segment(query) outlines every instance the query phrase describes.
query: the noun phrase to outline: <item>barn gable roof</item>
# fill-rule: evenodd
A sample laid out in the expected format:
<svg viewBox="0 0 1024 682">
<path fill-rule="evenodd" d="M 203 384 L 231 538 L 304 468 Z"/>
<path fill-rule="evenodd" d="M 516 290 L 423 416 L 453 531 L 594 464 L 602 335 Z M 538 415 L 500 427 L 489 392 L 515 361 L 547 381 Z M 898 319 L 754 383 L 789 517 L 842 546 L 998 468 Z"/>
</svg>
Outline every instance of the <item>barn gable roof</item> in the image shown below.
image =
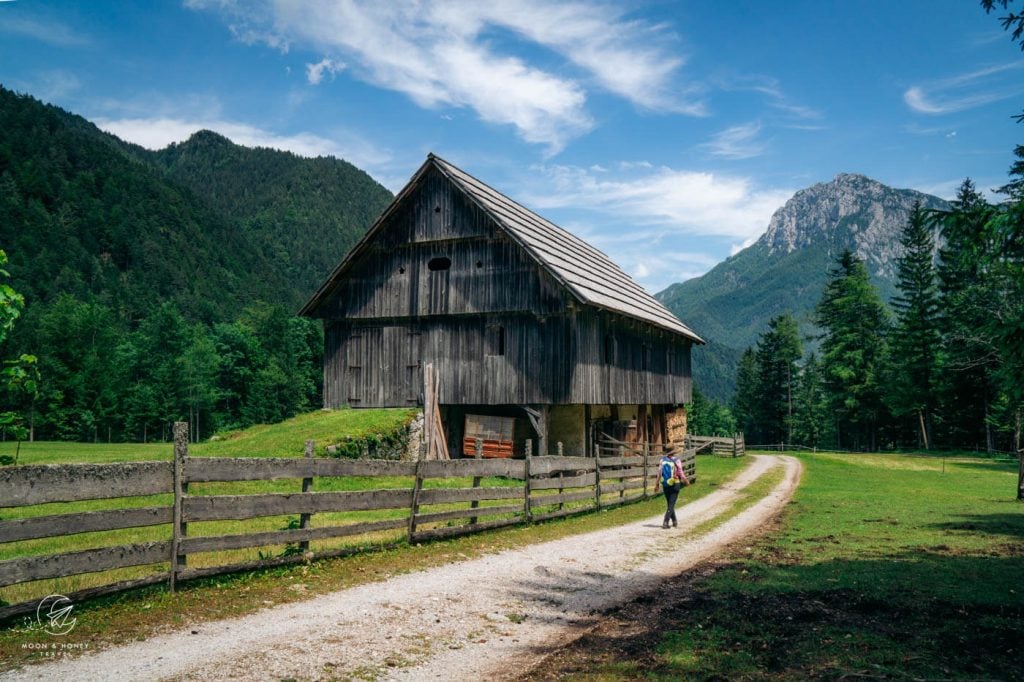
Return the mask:
<svg viewBox="0 0 1024 682">
<path fill-rule="evenodd" d="M 704 342 L 657 300 L 636 283 L 604 254 L 587 243 L 434 154 L 430 154 L 425 162 L 388 208 L 303 308 L 300 315 L 312 314 L 320 302 L 397 205 L 412 191 L 429 168 L 436 168 L 493 220 L 559 282 L 568 289 L 579 302 L 612 311 L 659 327 L 684 336 L 698 343 Z"/>
</svg>

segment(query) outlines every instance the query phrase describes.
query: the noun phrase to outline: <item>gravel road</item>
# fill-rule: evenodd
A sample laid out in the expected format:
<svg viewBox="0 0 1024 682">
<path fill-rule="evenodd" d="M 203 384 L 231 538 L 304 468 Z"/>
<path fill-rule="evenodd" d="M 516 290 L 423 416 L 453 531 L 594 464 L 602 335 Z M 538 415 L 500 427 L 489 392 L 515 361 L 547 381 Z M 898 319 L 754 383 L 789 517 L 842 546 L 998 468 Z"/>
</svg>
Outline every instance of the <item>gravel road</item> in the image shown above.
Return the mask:
<svg viewBox="0 0 1024 682">
<path fill-rule="evenodd" d="M 791 457 L 754 456 L 748 468 L 718 490 L 679 509 L 680 528 L 661 530 L 660 517 L 459 562 L 268 609 L 243 617 L 192 626 L 155 638 L 49 664 L 35 665 L 0 675 L 2 680 L 152 680 L 156 679 L 251 680 L 368 678 L 408 680 L 515 679 L 545 655 L 579 636 L 606 610 L 656 588 L 663 579 L 683 572 L 761 526 L 784 507 L 798 484 L 802 467 Z M 740 490 L 777 465 L 785 468 L 785 477 L 765 498 L 703 535 L 687 531 L 727 511 Z"/>
</svg>

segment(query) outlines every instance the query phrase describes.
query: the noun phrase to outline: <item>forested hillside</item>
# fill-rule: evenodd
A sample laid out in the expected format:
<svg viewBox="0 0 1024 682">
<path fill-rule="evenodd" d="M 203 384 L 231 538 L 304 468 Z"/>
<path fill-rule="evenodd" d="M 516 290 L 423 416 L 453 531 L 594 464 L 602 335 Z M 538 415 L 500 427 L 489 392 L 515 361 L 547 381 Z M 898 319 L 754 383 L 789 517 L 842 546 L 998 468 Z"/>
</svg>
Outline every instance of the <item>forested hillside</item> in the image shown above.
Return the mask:
<svg viewBox="0 0 1024 682">
<path fill-rule="evenodd" d="M 240 231 L 287 282 L 277 301 L 297 311 L 391 199 L 391 193 L 364 172 L 346 162 L 331 158 L 308 159 L 272 149 L 242 147 L 213 132 L 201 130 L 184 143 L 171 145 L 151 156 L 165 170 L 167 177 L 189 189 Z"/>
<path fill-rule="evenodd" d="M 141 161 L 83 119 L 0 88 L 0 244 L 7 251 L 12 282 L 31 304 L 52 302 L 61 294 L 101 301 L 122 317 L 135 321 L 161 302 L 172 301 L 192 319 L 210 322 L 226 318 L 251 298 L 269 300 L 286 282 L 253 244 L 208 206 L 196 200 L 188 191 L 166 181 L 158 168 Z"/>
<path fill-rule="evenodd" d="M 8 255 L 9 284 L 24 296 L 26 308 L 0 351 L 2 358 L 36 354 L 37 392 L 7 392 L 2 402 L 22 415 L 37 437 L 136 439 L 160 438 L 170 420 L 189 419 L 196 434 L 208 435 L 216 429 L 279 419 L 319 405 L 321 332 L 319 323 L 294 317 L 295 311 L 392 198 L 389 192 L 356 167 L 334 158 L 305 159 L 286 152 L 242 148 L 213 133 L 199 132 L 185 143 L 153 153 L 106 134 L 81 117 L 0 87 L 0 246 Z"/>
</svg>

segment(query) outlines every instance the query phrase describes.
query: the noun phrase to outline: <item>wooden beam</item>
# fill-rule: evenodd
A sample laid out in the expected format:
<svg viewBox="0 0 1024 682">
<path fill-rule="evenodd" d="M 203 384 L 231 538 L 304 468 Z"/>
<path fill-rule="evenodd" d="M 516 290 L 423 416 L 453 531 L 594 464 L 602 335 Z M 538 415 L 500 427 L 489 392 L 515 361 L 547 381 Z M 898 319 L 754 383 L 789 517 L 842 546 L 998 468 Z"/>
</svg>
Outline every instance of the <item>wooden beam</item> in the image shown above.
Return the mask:
<svg viewBox="0 0 1024 682">
<path fill-rule="evenodd" d="M 416 463 L 410 462 L 379 460 L 349 460 L 330 457 L 296 458 L 256 458 L 252 457 L 226 458 L 189 457 L 185 469 L 187 482 L 299 479 L 314 477 L 380 476 L 414 476 Z"/>
<path fill-rule="evenodd" d="M 0 543 L 100 531 L 158 525 L 173 522 L 173 508 L 169 506 L 126 509 L 118 509 L 24 518 L 0 521 Z"/>
<path fill-rule="evenodd" d="M 172 545 L 171 541 L 162 541 L 100 548 L 61 554 L 27 557 L 0 561 L 0 587 L 25 582 L 103 571 L 120 568 L 165 562 L 170 559 Z"/>
<path fill-rule="evenodd" d="M 537 456 L 545 456 L 549 455 L 548 444 L 549 408 L 547 405 L 540 405 L 536 407 L 526 406 L 522 408 L 526 413 L 537 435 Z"/>
<path fill-rule="evenodd" d="M 343 537 L 406 527 L 408 519 L 402 518 L 334 526 L 222 536 L 194 536 L 182 539 L 181 549 L 188 554 L 239 549 L 272 545 L 282 545 L 298 542 L 308 548 L 309 541 Z"/>
<path fill-rule="evenodd" d="M 133 463 L 34 465 L 11 467 L 0 467 L 0 504 L 5 507 L 12 507 L 59 502 L 65 502 L 167 493 L 172 490 L 173 478 L 173 462 L 137 462 Z"/>
<path fill-rule="evenodd" d="M 201 496 L 186 496 L 183 501 L 183 516 L 186 521 L 237 520 L 266 516 L 280 516 L 307 513 L 353 511 L 407 508 L 411 505 L 412 489 L 382 489 L 363 491 L 327 492 Z"/>
<path fill-rule="evenodd" d="M 479 487 L 481 488 L 425 489 L 420 491 L 418 503 L 424 505 L 457 502 L 468 502 L 474 500 L 489 500 L 524 499 L 525 489 L 521 487 Z"/>
</svg>

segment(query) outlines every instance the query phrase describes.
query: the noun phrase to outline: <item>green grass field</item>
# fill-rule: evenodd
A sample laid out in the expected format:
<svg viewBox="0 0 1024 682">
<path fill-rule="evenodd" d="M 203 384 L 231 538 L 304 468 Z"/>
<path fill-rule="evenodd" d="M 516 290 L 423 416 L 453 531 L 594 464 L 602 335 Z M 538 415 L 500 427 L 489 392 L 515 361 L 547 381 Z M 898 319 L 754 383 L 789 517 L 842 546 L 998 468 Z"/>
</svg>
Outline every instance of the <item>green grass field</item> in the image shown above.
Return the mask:
<svg viewBox="0 0 1024 682">
<path fill-rule="evenodd" d="M 634 633 L 629 636 L 595 635 L 580 643 L 559 663 L 540 674 L 596 679 L 667 679 L 790 680 L 815 679 L 1023 679 L 1020 661 L 1024 640 L 1024 505 L 1016 501 L 1016 465 L 976 459 L 945 460 L 894 455 L 825 454 L 799 456 L 806 467 L 803 480 L 777 531 L 735 552 L 728 564 L 709 575 L 678 580 L 678 599 L 650 608 L 622 610 L 615 627 Z"/>
</svg>

